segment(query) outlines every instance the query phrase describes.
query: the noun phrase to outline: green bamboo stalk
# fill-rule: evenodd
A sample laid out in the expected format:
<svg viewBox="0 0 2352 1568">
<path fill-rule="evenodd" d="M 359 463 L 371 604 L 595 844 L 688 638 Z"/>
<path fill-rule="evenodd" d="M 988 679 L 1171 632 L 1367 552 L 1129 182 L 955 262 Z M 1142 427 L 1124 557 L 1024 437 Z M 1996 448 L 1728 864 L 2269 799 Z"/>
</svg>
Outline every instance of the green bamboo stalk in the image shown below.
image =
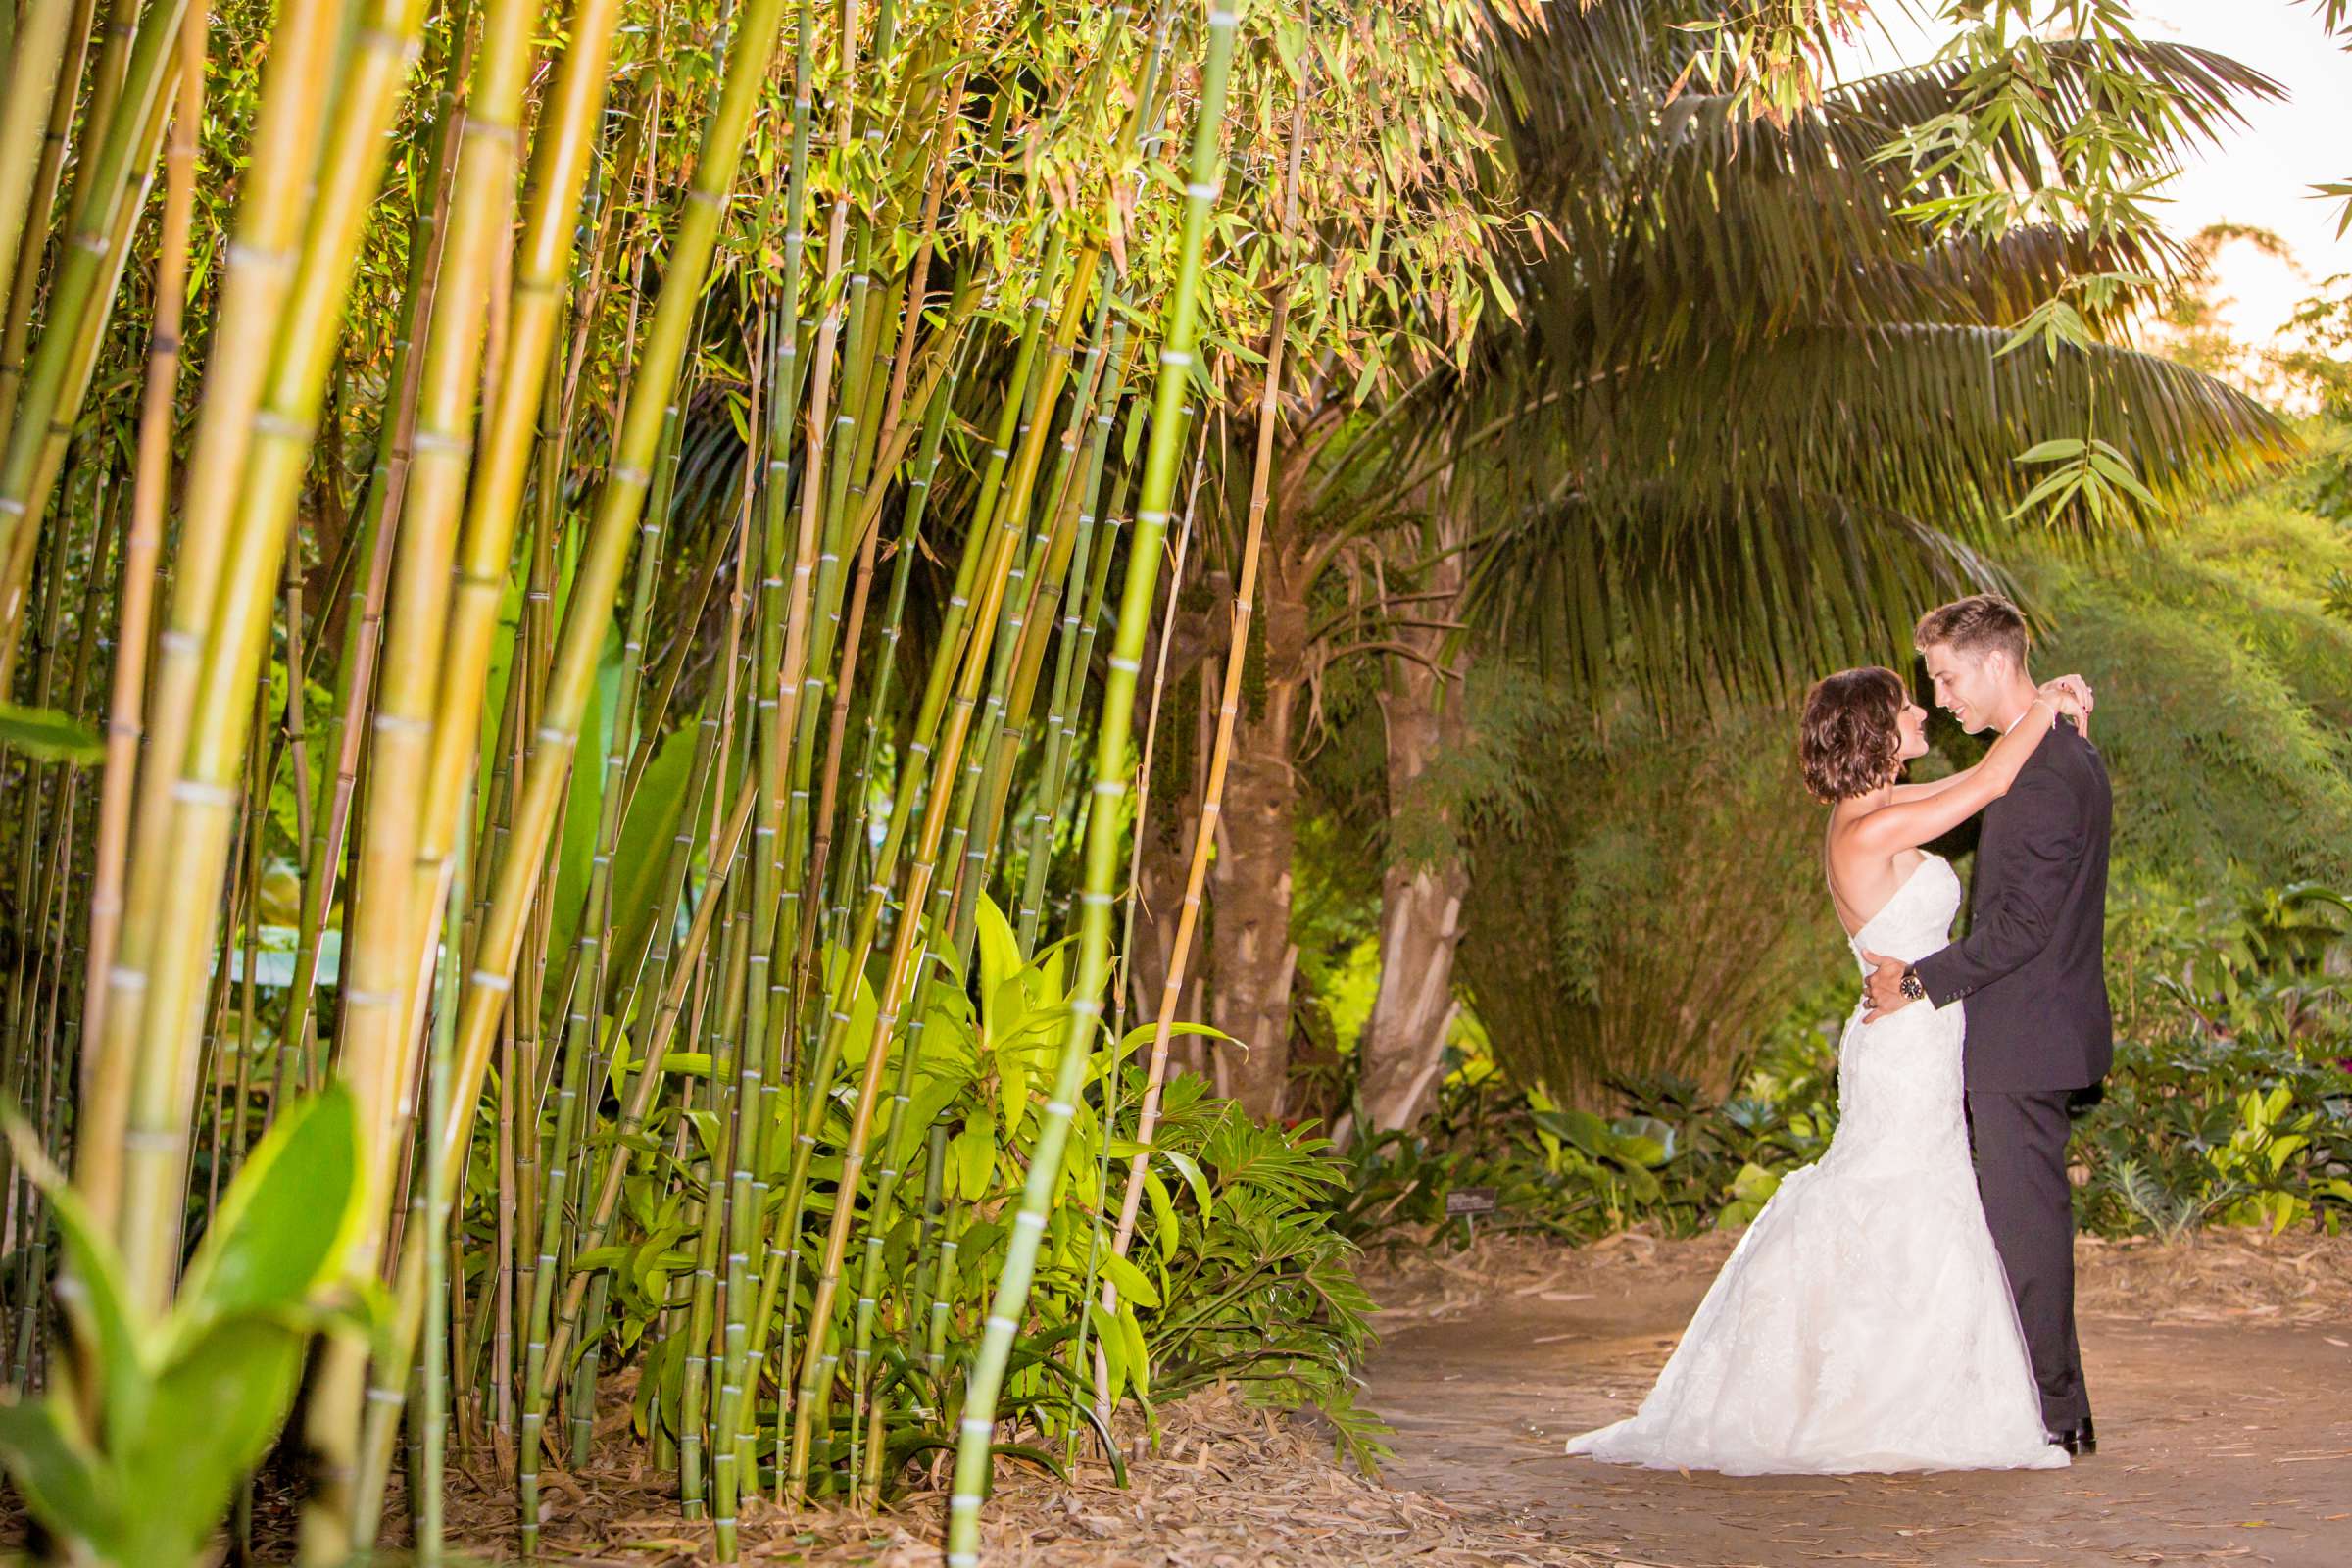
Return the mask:
<svg viewBox="0 0 2352 1568">
<path fill-rule="evenodd" d="M 444 1474 L 447 1435 L 448 1288 L 443 1276 L 448 1253 L 447 1225 L 450 1200 L 446 1172 L 437 1161 L 426 1158 L 419 1187 L 421 1206 L 415 1223 L 426 1268 L 418 1421 L 422 1453 L 414 1509 L 416 1552 L 421 1568 L 438 1568 L 444 1545 Z M 467 876 L 467 839 L 462 836 L 456 847 L 436 977 L 436 1001 L 427 1069 L 426 1125 L 439 1126 L 450 1111 L 450 1072 Z"/>
<path fill-rule="evenodd" d="M 981 1493 L 991 1466 L 996 1403 L 1027 1296 L 1046 1214 L 1060 1177 L 1061 1156 L 1085 1061 L 1099 1027 L 1109 961 L 1110 925 L 1121 824 L 1106 804 L 1128 790 L 1126 755 L 1133 695 L 1158 564 L 1158 546 L 1174 492 L 1180 449 L 1179 415 L 1191 375 L 1201 252 L 1219 172 L 1219 143 L 1241 0 L 1212 0 L 1176 279 L 1171 287 L 1137 522 L 1097 744 L 1094 809 L 1089 816 L 1085 890 L 1072 1021 L 1065 1036 L 1052 1100 L 1048 1102 L 980 1348 L 966 1388 L 950 1506 L 947 1559 L 951 1568 L 977 1568 Z"/>
<path fill-rule="evenodd" d="M 1148 1062 L 1135 1138 L 1138 1149 L 1130 1160 L 1110 1249 L 1112 1256 L 1124 1258 L 1135 1234 L 1167 1064 L 1169 1047 L 1221 810 L 1224 781 L 1236 734 L 1276 451 L 1291 298 L 1290 271 L 1283 270 L 1273 288 L 1251 479 L 1241 563 L 1230 616 L 1230 635 L 1209 764 Z M 1308 132 L 1307 83 L 1303 77 L 1295 93 L 1282 204 L 1283 236 L 1293 235 L 1298 217 L 1298 189 Z M 1110 1398 L 1106 1367 L 1099 1359 L 1096 1368 L 1097 1416 L 1106 1419 Z M 1117 1310 L 1116 1283 L 1104 1280 L 1100 1300 L 1105 1313 Z"/>
<path fill-rule="evenodd" d="M 1083 582 L 1080 593 L 1064 596 L 1054 676 L 1049 701 L 1045 749 L 1034 789 L 1034 809 L 1024 850 L 1024 880 L 1015 926 L 1022 951 L 1035 950 L 1053 846 L 1053 823 L 1063 798 L 1067 759 L 1076 738 L 1075 700 L 1086 666 L 1079 648 L 1098 620 L 1107 579 L 1116 517 L 1104 527 L 1103 549 L 1095 553 L 1096 514 L 1117 401 L 1123 396 L 1127 367 L 1124 360 L 1125 322 L 1114 321 L 1108 349 L 1114 371 L 1103 381 L 1078 495 L 1078 508 L 1069 572 Z"/>
<path fill-rule="evenodd" d="M 1011 468 L 997 550 L 1002 565 L 989 574 L 986 595 L 976 610 L 974 637 L 966 650 L 962 683 L 942 746 L 939 766 L 952 769 L 965 740 L 984 669 L 1003 670 L 992 650 L 1018 558 L 1023 500 L 1038 468 L 1045 428 L 1041 420 Z M 796 1502 L 805 1487 L 813 1432 L 813 1405 L 829 1363 L 833 1298 L 840 1281 L 855 1205 L 836 1201 L 814 1293 L 794 1415 L 795 1432 L 787 1490 Z M 876 1024 L 842 1152 L 841 1192 L 854 1191 L 877 1108 L 889 1039 L 921 966 L 918 922 L 908 918 L 896 933 Z M 1081 319 L 1092 285 L 1097 252 L 1084 249 L 1072 270 L 1066 308 L 1040 389 L 1040 407 L 1051 406 L 1068 367 L 1067 347 Z M 916 858 L 910 865 L 905 904 L 910 911 L 924 901 L 955 792 L 944 787 L 946 773 L 933 791 Z M 846 1021 L 848 988 L 856 984 L 858 968 L 848 964 L 833 1010 Z M 829 1073 L 829 1052 L 818 1059 L 818 1083 Z M 1047 306 L 1041 291 L 1031 309 L 1041 319 Z M 814 1129 L 805 1121 L 804 1139 Z"/>
<path fill-rule="evenodd" d="M 492 1039 L 509 1000 L 547 844 L 553 829 L 615 591 L 651 479 L 650 469 L 716 241 L 719 218 L 734 176 L 758 94 L 773 53 L 780 0 L 749 0 L 678 223 L 648 341 L 636 372 L 572 588 L 503 858 L 492 870 L 493 893 L 482 916 L 458 1026 L 453 1104 L 466 1112 L 433 1131 L 430 1156 L 449 1163 L 455 1193 L 470 1136 L 470 1115 L 487 1064 Z M 318 1556 L 348 1548 L 348 1529 L 334 1527 L 319 1534 Z M 403 1305 L 403 1331 L 411 1344 L 420 1314 Z M 658 1073 L 659 1056 L 650 1041 L 644 1077 Z M 342 1373 L 355 1393 L 359 1368 Z"/>
</svg>

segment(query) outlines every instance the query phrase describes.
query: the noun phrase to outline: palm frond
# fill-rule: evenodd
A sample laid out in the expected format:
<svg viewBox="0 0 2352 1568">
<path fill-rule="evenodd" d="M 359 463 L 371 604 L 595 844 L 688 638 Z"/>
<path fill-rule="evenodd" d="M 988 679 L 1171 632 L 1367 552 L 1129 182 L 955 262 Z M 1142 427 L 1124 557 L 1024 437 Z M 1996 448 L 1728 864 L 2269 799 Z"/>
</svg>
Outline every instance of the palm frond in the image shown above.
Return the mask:
<svg viewBox="0 0 2352 1568">
<path fill-rule="evenodd" d="M 1711 350 L 1610 382 L 1581 408 L 1570 440 L 1589 487 L 1610 472 L 1644 478 L 1671 470 L 1699 489 L 1836 491 L 1864 508 L 1929 516 L 1979 541 L 2023 500 L 2041 474 L 2015 460 L 2028 446 L 2051 436 L 2094 436 L 2121 451 L 2164 512 L 2212 499 L 2252 482 L 2299 448 L 2293 432 L 2270 409 L 2224 383 L 2155 355 L 2111 345 L 2004 353 L 2006 332 L 1981 325 L 1909 322 L 1889 325 L 1809 327 L 1740 350 Z M 2054 524 L 2088 540 L 2100 519 L 2068 511 Z M 2159 518 L 2135 505 L 2128 520 L 2145 527 Z"/>
<path fill-rule="evenodd" d="M 1837 492 L 1769 487 L 1697 490 L 1677 479 L 1636 483 L 1598 493 L 1577 492 L 1534 508 L 1491 536 L 1472 576 L 1471 603 L 1483 625 L 1532 640 L 1547 663 L 1582 693 L 1600 693 L 1632 679 L 1661 701 L 1678 692 L 1717 690 L 1740 697 L 1786 693 L 1826 668 L 1896 657 L 1921 607 L 1968 591 L 2011 590 L 2002 572 L 1962 539 L 1902 513 L 1865 507 Z"/>
<path fill-rule="evenodd" d="M 1579 368 L 1694 329 L 1744 339 L 1814 319 L 1895 319 L 1922 312 L 1921 286 L 2007 320 L 2020 313 L 2021 291 L 2014 286 L 1980 294 L 1923 263 L 1921 237 L 1899 209 L 1949 184 L 1878 157 L 1891 138 L 1954 110 L 1969 86 L 1965 68 L 1952 61 L 1903 69 L 1838 89 L 1782 134 L 1747 124 L 1725 96 L 1674 91 L 1695 43 L 1672 26 L 1684 7 L 1624 0 L 1502 45 L 1507 161 L 1523 194 L 1554 224 L 1560 242 L 1524 261 L 1511 282 L 1539 321 L 1545 354 Z M 2110 108 L 2135 132 L 2122 152 L 2130 177 L 2153 177 L 2175 168 L 2182 151 L 2242 120 L 2242 102 L 2278 96 L 2277 82 L 2226 57 L 2184 45 L 2118 45 L 2147 91 Z M 2181 267 L 2180 249 L 2159 233 L 2128 232 L 2106 237 L 2077 270 L 2142 274 L 2158 287 Z M 2101 57 L 2088 44 L 2047 44 L 2048 91 L 2064 108 L 2088 94 Z M 2000 171 L 2021 181 L 2044 178 L 2054 153 L 2019 132 L 1992 149 Z M 1991 251 L 2045 264 L 2008 274 L 2056 286 L 2045 270 L 2061 247 L 2087 242 L 2055 234 Z M 1950 262 L 1962 269 L 1983 246 L 1954 246 Z"/>
</svg>

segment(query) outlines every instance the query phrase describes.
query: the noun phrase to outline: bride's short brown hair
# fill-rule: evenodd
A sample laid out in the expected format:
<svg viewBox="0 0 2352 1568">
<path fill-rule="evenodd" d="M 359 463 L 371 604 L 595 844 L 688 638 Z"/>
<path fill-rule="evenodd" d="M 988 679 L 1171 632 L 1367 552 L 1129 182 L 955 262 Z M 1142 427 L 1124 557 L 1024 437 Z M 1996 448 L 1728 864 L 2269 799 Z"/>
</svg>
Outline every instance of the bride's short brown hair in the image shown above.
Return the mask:
<svg viewBox="0 0 2352 1568">
<path fill-rule="evenodd" d="M 1900 677 L 1885 667 L 1871 666 L 1841 671 L 1819 680 L 1808 693 L 1799 728 L 1798 757 L 1806 787 L 1819 800 L 1829 803 L 1867 793 L 1891 778 L 1899 766 L 1900 715 L 1909 696 Z"/>
</svg>

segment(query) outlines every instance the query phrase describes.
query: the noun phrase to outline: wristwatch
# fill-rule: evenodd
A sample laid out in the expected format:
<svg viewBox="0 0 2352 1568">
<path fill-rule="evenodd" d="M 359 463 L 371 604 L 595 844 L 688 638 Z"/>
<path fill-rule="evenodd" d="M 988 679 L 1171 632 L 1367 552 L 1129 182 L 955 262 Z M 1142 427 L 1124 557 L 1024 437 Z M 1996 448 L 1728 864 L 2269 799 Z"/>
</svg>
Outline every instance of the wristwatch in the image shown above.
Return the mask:
<svg viewBox="0 0 2352 1568">
<path fill-rule="evenodd" d="M 1898 986 L 1901 995 L 1910 1001 L 1921 1001 L 1926 999 L 1925 988 L 1917 973 L 1915 965 L 1906 964 L 1901 974 Z"/>
</svg>

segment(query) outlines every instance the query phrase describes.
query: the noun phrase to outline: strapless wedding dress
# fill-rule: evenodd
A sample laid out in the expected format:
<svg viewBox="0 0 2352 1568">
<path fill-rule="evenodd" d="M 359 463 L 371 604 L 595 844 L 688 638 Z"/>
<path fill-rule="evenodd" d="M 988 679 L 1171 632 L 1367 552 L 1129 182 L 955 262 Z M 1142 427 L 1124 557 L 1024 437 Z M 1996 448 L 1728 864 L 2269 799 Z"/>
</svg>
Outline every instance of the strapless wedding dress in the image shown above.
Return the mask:
<svg viewBox="0 0 2352 1568">
<path fill-rule="evenodd" d="M 1787 1176 L 1716 1278 L 1652 1391 L 1633 1417 L 1569 1440 L 1568 1450 L 1608 1462 L 1747 1474 L 2065 1467 L 2068 1454 L 2047 1443 L 2026 1347 L 2003 1268 L 1982 1212 L 1964 1125 L 1962 1007 L 1914 1003 L 1869 1024 L 1858 1004 L 1838 1047 L 1839 1124 L 1823 1159 Z M 1913 960 L 1944 945 L 1963 891 L 1948 862 L 1930 855 L 1852 941 L 1852 949 Z"/>
</svg>

